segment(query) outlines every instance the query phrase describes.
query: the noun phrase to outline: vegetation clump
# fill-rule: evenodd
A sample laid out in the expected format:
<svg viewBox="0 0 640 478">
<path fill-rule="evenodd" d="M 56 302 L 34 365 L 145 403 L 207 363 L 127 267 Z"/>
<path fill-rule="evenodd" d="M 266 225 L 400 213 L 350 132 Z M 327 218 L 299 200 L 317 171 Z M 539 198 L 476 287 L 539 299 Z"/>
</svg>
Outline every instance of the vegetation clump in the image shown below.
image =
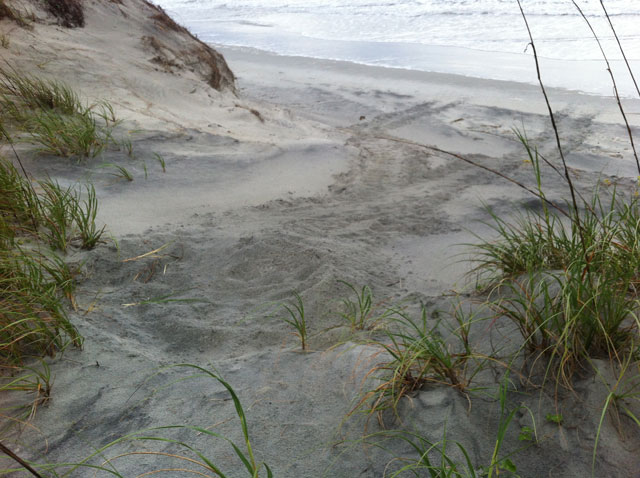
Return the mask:
<svg viewBox="0 0 640 478">
<path fill-rule="evenodd" d="M 0 109 L 9 124 L 24 136 L 23 140 L 38 146 L 40 152 L 63 157 L 75 157 L 82 158 L 95 157 L 114 141 L 112 131 L 118 123 L 111 105 L 105 102 L 100 102 L 87 106 L 83 105 L 77 93 L 62 82 L 40 78 L 23 74 L 13 69 L 0 67 Z"/>
<path fill-rule="evenodd" d="M 66 262 L 63 255 L 71 244 L 88 249 L 95 247 L 105 229 L 96 227 L 97 201 L 94 186 L 86 185 L 85 198 L 74 186 L 64 187 L 52 180 L 32 182 L 26 175 L 18 154 L 16 159 L 21 171 L 9 160 L 0 156 L 0 391 L 34 391 L 37 398 L 29 404 L 23 416 L 20 407 L 15 416 L 8 417 L 3 425 L 19 423 L 33 415 L 38 404 L 47 399 L 51 388 L 48 365 L 41 357 L 51 357 L 71 346 L 81 346 L 83 339 L 68 317 L 66 300 L 76 309 L 74 296 L 77 271 Z M 5 128 L 0 124 L 0 134 L 13 147 L 11 138 Z"/>
<path fill-rule="evenodd" d="M 96 245 L 103 231 L 95 226 L 97 203 L 93 186 L 87 186 L 87 199 L 81 201 L 80 194 L 71 187 L 65 188 L 50 180 L 37 182 L 38 193 L 29 180 L 22 176 L 8 159 L 0 159 L 0 268 L 0 360 L 3 366 L 20 364 L 24 356 L 54 355 L 56 350 L 63 350 L 69 342 L 80 346 L 81 337 L 69 321 L 61 299 L 66 296 L 73 302 L 73 293 L 75 285 L 74 274 L 66 262 L 54 252 L 41 247 L 47 245 L 64 252 L 73 241 L 83 248 L 91 248 Z"/>
<path fill-rule="evenodd" d="M 569 385 L 575 372 L 583 370 L 590 357 L 615 357 L 629 349 L 638 337 L 639 325 L 638 316 L 640 253 L 638 234 L 640 230 L 640 209 L 637 198 L 626 199 L 614 188 L 610 194 L 599 187 L 593 191 L 591 200 L 582 199 L 578 209 L 566 204 L 562 209 L 554 209 L 542 200 L 540 212 L 528 211 L 511 223 L 493 214 L 493 229 L 497 239 L 476 245 L 478 265 L 476 270 L 492 285 L 489 304 L 498 317 L 507 317 L 516 324 L 524 339 L 523 349 L 537 359 L 541 353 L 557 365 L 555 376 Z M 538 154 L 525 142 L 537 179 L 540 175 Z M 539 194 L 544 197 L 544 192 L 539 182 Z"/>
<path fill-rule="evenodd" d="M 422 308 L 418 319 L 401 310 L 387 312 L 388 323 L 382 339 L 370 341 L 370 344 L 378 348 L 383 358 L 366 375 L 380 383 L 364 393 L 352 411 L 360 410 L 368 414 L 377 414 L 379 421 L 383 423 L 383 413 L 388 410 L 395 412 L 401 399 L 408 396 L 429 384 L 446 385 L 465 393 L 472 377 L 482 367 L 479 361 L 474 368 L 472 365 L 479 357 L 472 349 L 470 341 L 470 328 L 473 321 L 462 314 L 459 308 L 455 310 L 454 319 L 457 325 L 444 336 L 439 329 L 442 324 L 440 320 L 431 326 L 426 308 Z"/>
</svg>

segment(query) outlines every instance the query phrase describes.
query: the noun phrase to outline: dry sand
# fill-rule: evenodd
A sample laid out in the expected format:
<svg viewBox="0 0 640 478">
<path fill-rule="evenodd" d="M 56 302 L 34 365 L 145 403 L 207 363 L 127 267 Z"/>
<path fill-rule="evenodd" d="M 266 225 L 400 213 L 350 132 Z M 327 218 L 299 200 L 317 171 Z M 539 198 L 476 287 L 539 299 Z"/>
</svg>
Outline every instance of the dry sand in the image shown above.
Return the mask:
<svg viewBox="0 0 640 478">
<path fill-rule="evenodd" d="M 551 158 L 555 147 L 539 88 L 520 84 L 300 58 L 281 57 L 254 50 L 220 48 L 237 78 L 237 92 L 216 92 L 190 71 L 166 72 L 151 63 L 135 28 L 144 11 L 134 2 L 88 2 L 86 28 L 73 31 L 39 24 L 32 33 L 11 27 L 12 43 L 6 57 L 21 68 L 62 78 L 91 97 L 109 99 L 124 122 L 118 134 L 131 134 L 135 160 L 115 150 L 80 165 L 54 157 L 30 157 L 26 167 L 37 176 L 50 175 L 61 182 L 92 181 L 100 197 L 100 218 L 113 238 L 90 253 L 73 252 L 71 260 L 84 261 L 85 276 L 78 293 L 79 312 L 71 315 L 86 340 L 83 351 L 69 350 L 51 365 L 54 381 L 52 399 L 39 409 L 33 425 L 16 438 L 19 452 L 38 462 L 76 461 L 121 435 L 150 426 L 192 423 L 239 441 L 241 434 L 232 403 L 221 385 L 202 379 L 177 383 L 149 397 L 149 391 L 186 373 L 173 370 L 144 382 L 158 367 L 183 362 L 217 369 L 235 389 L 245 407 L 255 452 L 280 477 L 382 477 L 390 460 L 408 451 L 399 441 L 388 442 L 389 453 L 363 446 L 364 416 L 347 417 L 361 391 L 362 377 L 377 361 L 340 318 L 340 299 L 350 295 L 339 279 L 371 287 L 378 299 L 406 305 L 410 309 L 449 310 L 456 300 L 474 300 L 464 275 L 470 268 L 462 245 L 487 232 L 485 203 L 505 217 L 535 202 L 518 188 L 454 158 L 383 138 L 390 135 L 459 153 L 516 178 L 530 180 L 530 168 L 511 128 L 525 128 L 532 143 Z M 575 394 L 552 394 L 522 387 L 509 395 L 509 408 L 526 404 L 535 418 L 540 443 L 532 446 L 517 440 L 521 427 L 532 425 L 528 411 L 517 414 L 504 445 L 504 453 L 526 448 L 512 457 L 522 477 L 590 477 L 594 440 L 607 390 L 597 377 L 577 382 Z M 495 398 L 503 368 L 499 366 L 480 373 L 468 398 L 447 386 L 422 389 L 400 406 L 401 422 L 389 420 L 389 426 L 418 431 L 435 442 L 443 438 L 463 443 L 478 467 L 490 462 L 501 410 Z M 632 184 L 637 174 L 614 100 L 553 89 L 551 96 L 570 163 L 581 185 L 588 188 L 600 177 L 616 175 L 622 185 Z M 611 417 L 605 419 L 593 474 L 599 477 L 640 477 L 638 428 Z M 304 296 L 312 351 L 302 354 L 290 328 L 272 316 L 278 302 L 291 298 L 294 289 Z M 228 443 L 182 431 L 170 435 L 197 445 L 231 476 L 245 476 Z M 506 322 L 475 327 L 472 339 L 478 350 L 515 349 L 518 339 Z M 129 477 L 156 468 L 160 459 L 141 456 L 116 460 L 118 472 Z M 104 163 L 120 164 L 134 173 L 133 183 L 114 177 Z M 565 197 L 563 183 L 552 175 L 545 179 L 551 198 Z M 637 126 L 640 103 L 632 100 L 626 105 Z M 545 420 L 546 413 L 562 413 L 562 428 Z M 197 300 L 140 304 L 158 297 Z M 154 152 L 166 159 L 166 174 L 161 171 Z M 153 256 L 125 261 L 166 245 Z M 369 421 L 368 433 L 379 429 L 375 420 Z M 128 17 L 112 17 L 121 8 Z"/>
</svg>

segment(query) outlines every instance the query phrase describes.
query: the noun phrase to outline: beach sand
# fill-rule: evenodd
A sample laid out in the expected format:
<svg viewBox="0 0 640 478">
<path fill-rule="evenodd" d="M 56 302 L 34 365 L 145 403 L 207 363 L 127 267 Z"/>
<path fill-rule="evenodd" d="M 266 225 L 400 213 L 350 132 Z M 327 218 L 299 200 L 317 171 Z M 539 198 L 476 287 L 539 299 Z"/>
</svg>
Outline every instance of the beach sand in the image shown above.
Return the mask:
<svg viewBox="0 0 640 478">
<path fill-rule="evenodd" d="M 243 442 L 233 403 L 221 385 L 204 378 L 178 382 L 151 395 L 150 391 L 189 373 L 181 369 L 167 369 L 147 380 L 160 367 L 186 362 L 217 370 L 234 387 L 246 410 L 254 452 L 280 477 L 380 477 L 399 464 L 393 457 L 408 456 L 406 443 L 389 440 L 386 451 L 363 445 L 362 435 L 380 430 L 377 420 L 350 413 L 363 390 L 365 375 L 382 357 L 341 319 L 341 300 L 351 293 L 339 280 L 372 287 L 377 301 L 403 305 L 413 314 L 423 304 L 430 314 L 476 303 L 466 245 L 489 235 L 487 206 L 506 218 L 537 202 L 519 187 L 446 154 L 408 143 L 414 142 L 456 153 L 530 184 L 534 182 L 526 155 L 511 129 L 520 127 L 543 154 L 555 158 L 555 142 L 540 89 L 529 85 L 304 58 L 282 57 L 251 49 L 219 48 L 236 76 L 236 91 L 216 91 L 189 70 L 166 71 L 150 61 L 137 26 L 144 12 L 137 2 L 88 2 L 86 28 L 71 30 L 40 24 L 31 32 L 0 24 L 13 37 L 6 59 L 25 71 L 62 78 L 89 97 L 110 100 L 123 122 L 117 133 L 131 139 L 135 159 L 118 150 L 79 164 L 67 159 L 29 155 L 27 146 L 20 146 L 27 168 L 36 178 L 48 175 L 63 183 L 92 181 L 100 202 L 99 222 L 107 225 L 109 239 L 92 252 L 72 251 L 69 260 L 84 264 L 78 295 L 79 311 L 70 314 L 86 340 L 82 350 L 68 350 L 52 363 L 53 395 L 15 442 L 19 452 L 36 462 L 73 462 L 122 435 L 149 427 L 179 424 L 196 425 Z M 514 373 L 511 380 L 520 390 L 509 394 L 508 409 L 524 406 L 513 421 L 503 447 L 504 454 L 525 448 L 511 457 L 521 477 L 590 477 L 595 439 L 611 373 L 603 361 L 602 376 L 579 379 L 573 392 L 527 388 Z M 387 427 L 417 430 L 435 443 L 446 434 L 452 457 L 462 458 L 454 442 L 462 442 L 476 466 L 489 464 L 501 416 L 496 396 L 503 366 L 486 367 L 477 377 L 468 396 L 448 386 L 428 386 L 401 402 L 398 418 L 389 417 Z M 568 160 L 585 192 L 602 176 L 630 188 L 638 176 L 615 100 L 554 89 L 550 93 Z M 640 477 L 639 429 L 612 414 L 603 421 L 593 474 L 600 477 Z M 184 430 L 168 433 L 199 448 L 230 476 L 247 476 L 227 442 Z M 479 352 L 518 350 L 518 335 L 507 321 L 475 325 L 471 339 Z M 304 298 L 311 350 L 303 354 L 291 328 L 276 318 L 283 313 L 277 304 L 292 298 L 295 290 Z M 163 464 L 157 456 L 128 456 L 113 462 L 123 476 L 135 476 Z M 565 199 L 567 194 L 562 178 L 547 173 L 543 179 L 550 199 Z M 521 428 L 531 425 L 534 416 L 539 444 L 518 441 Z M 627 111 L 640 137 L 640 101 L 627 101 Z M 134 175 L 132 183 L 113 176 L 109 163 L 124 166 Z M 547 414 L 562 414 L 563 426 L 544 420 Z M 165 158 L 166 173 L 155 159 L 155 152 Z"/>
</svg>

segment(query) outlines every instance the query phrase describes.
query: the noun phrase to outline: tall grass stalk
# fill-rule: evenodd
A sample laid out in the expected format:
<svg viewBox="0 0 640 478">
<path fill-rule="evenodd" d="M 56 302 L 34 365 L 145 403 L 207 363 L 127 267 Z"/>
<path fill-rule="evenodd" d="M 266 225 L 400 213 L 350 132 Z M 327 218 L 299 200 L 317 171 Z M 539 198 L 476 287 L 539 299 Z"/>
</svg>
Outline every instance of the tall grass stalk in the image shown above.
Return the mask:
<svg viewBox="0 0 640 478">
<path fill-rule="evenodd" d="M 639 97 L 640 97 L 640 89 L 636 80 L 632 69 L 631 68 L 625 52 L 623 48 L 619 38 L 616 30 L 614 27 L 608 12 L 604 4 L 603 0 L 600 0 L 600 4 L 602 8 L 611 30 L 617 43 L 620 52 L 625 62 L 626 66 Z"/>
<path fill-rule="evenodd" d="M 556 147 L 560 158 L 566 183 L 569 189 L 571 197 L 571 203 L 574 211 L 578 211 L 578 203 L 576 197 L 576 192 L 571 175 L 567 166 L 562 146 L 559 132 L 554 115 L 541 75 L 540 67 L 536 48 L 527 18 L 521 4 L 521 0 L 517 0 L 518 5 L 521 12 L 530 41 L 529 45 L 531 45 L 533 52 L 535 62 L 538 81 L 546 104 L 556 143 Z M 577 231 L 580 236 L 582 236 L 582 228 L 579 216 L 576 215 L 573 219 L 576 221 Z M 583 248 L 585 259 L 587 258 L 587 254 L 586 247 Z M 584 247 L 584 238 L 581 237 L 581 242 Z"/>
<path fill-rule="evenodd" d="M 607 72 L 609 73 L 618 107 L 626 127 L 627 133 L 637 167 L 638 173 L 640 176 L 640 160 L 637 152 L 632 130 L 629 123 L 620 97 L 616 79 L 611 68 L 608 58 L 603 48 L 599 38 L 594 29 L 591 23 L 578 4 L 573 0 L 572 1 L 573 4 L 578 11 L 590 30 L 596 42 L 607 67 Z M 616 34 L 616 39 L 630 72 L 637 90 L 638 87 L 632 72 L 620 43 Z M 607 13 L 607 17 L 610 23 L 610 19 Z M 601 4 L 604 10 L 604 4 Z"/>
</svg>

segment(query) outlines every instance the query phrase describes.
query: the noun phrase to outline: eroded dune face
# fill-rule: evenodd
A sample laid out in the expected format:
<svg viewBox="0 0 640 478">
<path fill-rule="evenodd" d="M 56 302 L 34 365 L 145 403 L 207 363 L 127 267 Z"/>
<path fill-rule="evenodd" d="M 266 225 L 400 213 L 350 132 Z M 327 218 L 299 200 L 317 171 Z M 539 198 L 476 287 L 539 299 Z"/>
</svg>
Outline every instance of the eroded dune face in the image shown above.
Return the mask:
<svg viewBox="0 0 640 478">
<path fill-rule="evenodd" d="M 0 18 L 13 22 L 27 31 L 13 36 L 18 41 L 27 32 L 32 44 L 54 48 L 62 46 L 55 41 L 76 40 L 78 44 L 91 48 L 95 54 L 107 59 L 111 56 L 124 55 L 137 61 L 135 50 L 156 68 L 177 75 L 194 74 L 216 90 L 235 90 L 235 79 L 223 56 L 174 21 L 159 7 L 145 0 L 102 0 L 81 3 L 77 0 L 49 0 L 42 2 L 31 0 L 21 1 L 3 0 L 0 4 Z M 70 29 L 84 29 L 85 32 L 53 30 L 52 25 L 57 25 Z M 82 57 L 75 57 L 78 67 L 82 67 Z M 133 42 L 137 42 L 137 48 L 129 48 Z M 49 60 L 53 57 L 62 55 L 50 55 Z"/>
</svg>

